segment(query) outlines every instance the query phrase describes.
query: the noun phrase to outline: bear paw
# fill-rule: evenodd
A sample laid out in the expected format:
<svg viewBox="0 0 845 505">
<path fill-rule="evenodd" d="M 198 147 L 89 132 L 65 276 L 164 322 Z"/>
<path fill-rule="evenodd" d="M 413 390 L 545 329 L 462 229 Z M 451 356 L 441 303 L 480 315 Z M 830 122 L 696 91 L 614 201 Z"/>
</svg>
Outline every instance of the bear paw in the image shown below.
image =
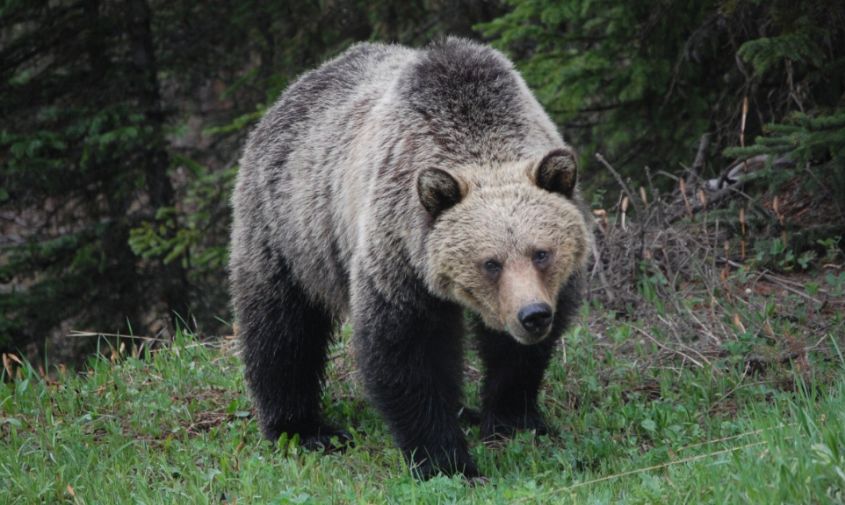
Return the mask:
<svg viewBox="0 0 845 505">
<path fill-rule="evenodd" d="M 300 446 L 306 450 L 330 452 L 341 452 L 353 445 L 352 435 L 345 430 L 331 426 L 321 426 L 316 432 L 308 435 L 300 435 Z"/>
<path fill-rule="evenodd" d="M 353 445 L 352 435 L 348 432 L 342 429 L 329 425 L 318 425 L 315 429 L 303 430 L 273 429 L 265 427 L 263 430 L 265 437 L 269 440 L 275 442 L 285 434 L 287 434 L 287 440 L 291 440 L 294 436 L 298 436 L 299 440 L 299 446 L 306 450 L 333 452 L 340 452 Z"/>
<path fill-rule="evenodd" d="M 537 436 L 548 435 L 550 432 L 549 428 L 542 415 L 538 412 L 524 413 L 516 415 L 487 414 L 483 415 L 481 426 L 481 436 L 484 441 L 493 441 L 512 438 L 518 431 L 532 431 Z"/>
<path fill-rule="evenodd" d="M 479 472 L 475 464 L 468 453 L 457 453 L 448 454 L 443 451 L 436 451 L 434 457 L 429 453 L 427 457 L 418 456 L 416 452 L 408 459 L 411 459 L 412 471 L 416 477 L 422 480 L 427 480 L 439 474 L 450 476 L 456 474 L 460 474 L 471 483 L 485 479 Z"/>
</svg>

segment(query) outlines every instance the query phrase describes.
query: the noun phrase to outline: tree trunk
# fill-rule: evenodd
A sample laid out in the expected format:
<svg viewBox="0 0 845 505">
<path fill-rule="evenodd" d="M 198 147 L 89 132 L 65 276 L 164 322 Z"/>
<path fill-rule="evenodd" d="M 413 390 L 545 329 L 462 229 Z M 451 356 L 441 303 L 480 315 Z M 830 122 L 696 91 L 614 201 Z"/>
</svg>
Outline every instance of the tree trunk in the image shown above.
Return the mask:
<svg viewBox="0 0 845 505">
<path fill-rule="evenodd" d="M 143 170 L 151 207 L 154 213 L 160 208 L 174 206 L 174 193 L 173 186 L 168 174 L 170 159 L 165 147 L 165 140 L 163 130 L 165 118 L 162 107 L 151 26 L 151 13 L 147 0 L 127 0 L 131 56 L 137 80 L 136 85 L 138 103 L 145 116 L 146 124 L 153 129 L 152 140 L 143 156 Z M 178 260 L 167 264 L 160 260 L 156 266 L 156 276 L 161 290 L 160 295 L 170 311 L 171 322 L 176 325 L 180 318 L 185 322 L 190 321 L 190 295 L 186 272 Z"/>
</svg>

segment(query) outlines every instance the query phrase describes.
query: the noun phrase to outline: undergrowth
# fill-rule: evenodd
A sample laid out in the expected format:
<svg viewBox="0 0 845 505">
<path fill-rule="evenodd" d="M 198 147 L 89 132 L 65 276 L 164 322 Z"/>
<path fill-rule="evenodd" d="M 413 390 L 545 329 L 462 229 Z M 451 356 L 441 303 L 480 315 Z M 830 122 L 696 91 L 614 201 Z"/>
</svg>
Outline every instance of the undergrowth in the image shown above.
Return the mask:
<svg viewBox="0 0 845 505">
<path fill-rule="evenodd" d="M 273 444 L 261 440 L 230 339 L 207 344 L 186 333 L 158 349 L 135 345 L 106 349 L 80 373 L 43 365 L 17 364 L 7 358 L 0 394 L 0 503 L 298 503 L 841 503 L 845 498 L 845 386 L 840 334 L 819 334 L 831 345 L 807 345 L 801 360 L 775 360 L 755 369 L 756 342 L 738 339 L 719 354 L 698 356 L 673 345 L 668 336 L 652 335 L 637 322 L 615 321 L 595 306 L 582 311 L 582 323 L 569 334 L 549 371 L 541 402 L 557 435 L 537 438 L 526 432 L 506 444 L 482 445 L 476 427 L 466 427 L 474 456 L 490 483 L 471 487 L 459 478 L 438 477 L 422 483 L 411 476 L 381 420 L 363 398 L 347 353 L 348 330 L 342 332 L 333 350 L 325 399 L 326 415 L 352 431 L 355 445 L 341 455 L 302 451 L 292 439 Z M 471 351 L 466 371 L 468 404 L 477 405 L 478 361 Z M 776 331 L 783 332 L 786 323 L 776 323 Z"/>
</svg>

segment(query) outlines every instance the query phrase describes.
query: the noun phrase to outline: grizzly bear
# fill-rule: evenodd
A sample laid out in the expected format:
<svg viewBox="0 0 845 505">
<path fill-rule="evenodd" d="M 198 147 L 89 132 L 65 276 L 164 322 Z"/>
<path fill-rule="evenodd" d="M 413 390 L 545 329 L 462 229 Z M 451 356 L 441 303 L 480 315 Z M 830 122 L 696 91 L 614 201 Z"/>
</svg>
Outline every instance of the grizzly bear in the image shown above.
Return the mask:
<svg viewBox="0 0 845 505">
<path fill-rule="evenodd" d="M 465 308 L 485 372 L 481 392 L 481 436 L 507 436 L 520 429 L 547 430 L 538 403 L 538 392 L 553 349 L 579 305 L 581 274 L 590 242 L 585 214 L 576 184 L 576 158 L 508 59 L 494 49 L 466 40 L 451 37 L 420 49 L 363 42 L 298 79 L 281 96 L 248 137 L 233 198 L 234 216 L 230 263 L 231 285 L 245 375 L 264 437 L 274 440 L 283 433 L 298 434 L 304 446 L 324 446 L 349 436 L 323 419 L 320 409 L 326 354 L 336 320 L 349 319 L 353 328 L 353 352 L 366 394 L 385 421 L 415 473 L 424 478 L 437 473 L 478 476 L 457 416 L 462 404 L 462 357 Z"/>
</svg>

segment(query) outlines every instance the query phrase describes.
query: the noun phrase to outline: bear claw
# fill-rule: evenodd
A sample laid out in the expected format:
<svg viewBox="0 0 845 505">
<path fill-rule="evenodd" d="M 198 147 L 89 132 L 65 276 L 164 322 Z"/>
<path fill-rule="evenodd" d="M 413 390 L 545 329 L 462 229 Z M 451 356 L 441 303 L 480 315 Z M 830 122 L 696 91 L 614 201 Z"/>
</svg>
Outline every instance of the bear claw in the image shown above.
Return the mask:
<svg viewBox="0 0 845 505">
<path fill-rule="evenodd" d="M 422 480 L 427 480 L 438 475 L 442 475 L 449 476 L 459 474 L 472 484 L 477 479 L 487 479 L 480 474 L 472 459 L 467 458 L 459 462 L 446 460 L 444 461 L 433 461 L 426 459 L 413 463 L 411 467 L 412 473 L 418 478 Z"/>
<path fill-rule="evenodd" d="M 486 441 L 491 442 L 513 438 L 517 431 L 532 431 L 535 436 L 549 435 L 550 431 L 548 426 L 541 415 L 537 414 L 530 415 L 510 416 L 498 416 L 488 415 L 483 418 L 481 425 L 481 438 Z"/>
<path fill-rule="evenodd" d="M 308 451 L 341 452 L 354 445 L 352 435 L 345 430 L 331 426 L 320 426 L 314 431 L 310 431 L 306 433 L 300 432 L 289 432 L 286 430 L 274 430 L 269 433 L 265 432 L 265 439 L 276 442 L 285 435 L 287 441 L 292 441 L 295 437 L 299 439 L 298 446 Z"/>
<path fill-rule="evenodd" d="M 301 436 L 300 445 L 303 449 L 314 451 L 323 451 L 328 453 L 335 452 L 342 452 L 354 445 L 353 439 L 351 434 L 345 430 L 331 427 L 323 427 L 314 434 L 306 436 Z"/>
</svg>

